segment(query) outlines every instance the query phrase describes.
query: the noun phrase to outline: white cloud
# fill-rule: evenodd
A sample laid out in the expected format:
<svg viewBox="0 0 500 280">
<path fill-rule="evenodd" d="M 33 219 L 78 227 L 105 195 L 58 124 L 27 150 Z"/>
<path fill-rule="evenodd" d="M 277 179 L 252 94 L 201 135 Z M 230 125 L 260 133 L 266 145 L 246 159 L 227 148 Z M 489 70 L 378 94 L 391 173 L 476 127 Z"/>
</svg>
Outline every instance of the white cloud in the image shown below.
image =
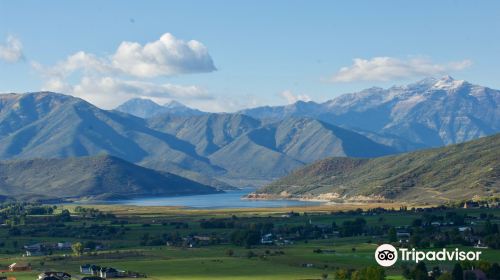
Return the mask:
<svg viewBox="0 0 500 280">
<path fill-rule="evenodd" d="M 79 83 L 75 85 L 68 84 L 63 79 L 53 78 L 47 81 L 44 86 L 43 90 L 61 92 L 82 98 L 96 105 L 106 109 L 112 109 L 131 98 L 138 97 L 153 98 L 157 100 L 169 100 L 173 99 L 185 101 L 186 100 L 211 100 L 212 98 L 205 90 L 199 87 L 191 85 L 185 86 L 169 84 L 170 83 L 159 84 L 148 82 L 132 80 L 123 80 L 111 77 L 95 77 L 83 76 Z"/>
<path fill-rule="evenodd" d="M 200 42 L 193 40 L 187 42 L 178 39 L 169 33 L 165 33 L 160 39 L 142 46 L 138 43 L 132 42 L 122 42 L 115 53 L 112 57 L 112 65 L 123 72 L 138 77 L 149 77 L 162 76 L 186 73 L 209 72 L 215 71 L 216 69 L 206 47 Z"/>
<path fill-rule="evenodd" d="M 286 90 L 281 93 L 281 95 L 284 99 L 285 98 L 289 105 L 297 102 L 298 101 L 307 101 L 305 102 L 311 101 L 311 98 L 307 95 L 297 95 L 293 93 L 293 92 L 289 90 Z"/>
<path fill-rule="evenodd" d="M 0 60 L 3 60 L 7 62 L 12 63 L 20 61 L 23 57 L 22 44 L 18 38 L 12 36 L 8 36 L 6 40 L 5 44 L 0 44 Z"/>
<path fill-rule="evenodd" d="M 114 53 L 108 56 L 100 56 L 80 50 L 54 65 L 45 66 L 35 62 L 31 62 L 32 67 L 45 79 L 43 90 L 55 91 L 80 97 L 98 106 L 108 109 L 113 108 L 130 98 L 137 97 L 153 98 L 157 100 L 167 100 L 175 99 L 182 102 L 196 100 L 206 102 L 212 98 L 205 89 L 192 85 L 177 85 L 169 83 L 159 83 L 158 79 L 178 74 L 206 72 L 216 71 L 216 69 L 206 47 L 200 42 L 193 40 L 187 42 L 176 38 L 171 33 L 166 33 L 158 40 L 148 43 L 143 46 L 136 42 L 122 42 Z M 155 82 L 150 81 L 155 78 Z"/>
<path fill-rule="evenodd" d="M 82 51 L 76 53 L 69 56 L 64 60 L 51 67 L 45 67 L 35 64 L 36 69 L 40 70 L 47 75 L 57 75 L 63 77 L 68 76 L 78 71 L 82 71 L 84 74 L 97 73 L 109 75 L 126 75 L 138 78 L 150 78 L 180 74 L 193 73 L 211 72 L 216 70 L 212 59 L 206 47 L 200 42 L 193 40 L 186 42 L 176 38 L 171 33 L 164 33 L 159 40 L 142 45 L 136 42 L 122 42 L 119 46 L 115 53 L 109 56 L 101 57 Z"/>
<path fill-rule="evenodd" d="M 457 61 L 444 64 L 437 64 L 426 58 L 417 58 L 401 59 L 390 57 L 376 57 L 369 59 L 355 58 L 351 66 L 341 68 L 331 79 L 332 82 L 376 81 L 388 81 L 398 79 L 412 78 L 426 76 L 441 75 L 451 71 L 455 71 L 462 70 L 468 67 L 473 63 L 469 60 Z"/>
</svg>

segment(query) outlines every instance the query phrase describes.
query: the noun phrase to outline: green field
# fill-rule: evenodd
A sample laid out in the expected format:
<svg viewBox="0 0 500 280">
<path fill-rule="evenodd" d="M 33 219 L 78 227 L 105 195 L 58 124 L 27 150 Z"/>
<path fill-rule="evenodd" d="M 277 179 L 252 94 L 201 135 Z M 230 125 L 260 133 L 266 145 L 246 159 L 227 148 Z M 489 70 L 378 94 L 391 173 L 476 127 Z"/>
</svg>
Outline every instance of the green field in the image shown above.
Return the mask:
<svg viewBox="0 0 500 280">
<path fill-rule="evenodd" d="M 383 224 L 397 227 L 411 224 L 413 220 L 422 217 L 422 213 L 388 213 L 377 215 L 366 215 L 358 213 L 346 213 L 339 215 L 332 210 L 312 211 L 288 218 L 282 217 L 289 209 L 208 210 L 192 211 L 168 208 L 158 208 L 146 210 L 139 207 L 126 210 L 122 207 L 94 206 L 106 213 L 115 213 L 115 218 L 82 218 L 74 213 L 71 220 L 58 224 L 62 232 L 52 231 L 52 237 L 33 230 L 45 227 L 36 220 L 51 218 L 50 214 L 30 217 L 31 224 L 18 225 L 21 234 L 12 236 L 12 230 L 5 226 L 0 228 L 0 239 L 3 244 L 0 248 L 0 266 L 4 269 L 13 262 L 30 262 L 33 268 L 32 272 L 8 272 L 1 275 L 13 276 L 19 279 L 33 280 L 40 272 L 53 270 L 66 272 L 80 278 L 79 265 L 89 263 L 143 273 L 152 279 L 321 279 L 326 276 L 333 280 L 335 272 L 338 268 L 357 269 L 376 265 L 373 255 L 378 243 L 387 243 L 387 235 L 329 236 L 296 240 L 291 245 L 254 245 L 249 248 L 232 244 L 228 242 L 190 247 L 185 246 L 145 245 L 139 242 L 147 235 L 155 237 L 174 232 L 180 236 L 187 236 L 191 234 L 221 236 L 228 236 L 233 229 L 213 228 L 204 228 L 200 226 L 201 219 L 234 219 L 233 215 L 237 215 L 241 224 L 272 223 L 274 228 L 299 226 L 309 224 L 320 226 L 331 225 L 334 221 L 337 225 L 361 217 L 365 220 L 368 228 Z M 83 253 L 81 256 L 76 256 L 70 251 L 55 251 L 50 255 L 34 257 L 20 257 L 23 253 L 22 245 L 40 242 L 83 242 L 96 240 L 105 245 L 105 249 Z M 63 233 L 73 228 L 87 228 L 92 225 L 105 226 L 109 228 L 123 229 L 123 234 L 115 238 L 84 238 Z M 481 213 L 489 215 L 491 221 L 499 223 L 500 209 L 475 209 L 471 210 L 457 209 L 457 213 L 466 213 L 470 219 L 476 219 Z M 483 249 L 482 260 L 497 263 L 500 259 L 500 250 L 490 249 Z M 385 270 L 388 279 L 402 279 L 400 264 Z M 453 263 L 436 263 L 428 262 L 428 268 L 438 264 L 445 270 L 451 270 Z M 477 219 L 474 224 L 477 228 L 482 227 L 483 221 Z M 471 249 L 471 246 L 453 245 L 465 249 Z M 126 221 L 125 224 L 114 223 L 113 220 Z M 324 250 L 328 253 L 316 253 L 317 249 Z M 54 215 L 61 213 L 60 205 Z M 75 211 L 70 206 L 63 207 Z M 299 212 L 305 209 L 294 209 Z M 186 224 L 180 227 L 178 223 Z"/>
</svg>

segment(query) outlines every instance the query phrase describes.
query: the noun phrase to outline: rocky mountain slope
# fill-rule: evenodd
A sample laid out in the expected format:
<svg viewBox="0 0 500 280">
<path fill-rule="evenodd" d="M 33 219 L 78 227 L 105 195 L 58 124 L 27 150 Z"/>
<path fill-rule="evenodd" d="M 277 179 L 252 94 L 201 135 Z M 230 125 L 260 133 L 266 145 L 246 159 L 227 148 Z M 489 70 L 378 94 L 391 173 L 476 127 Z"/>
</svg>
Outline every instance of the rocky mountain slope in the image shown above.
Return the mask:
<svg viewBox="0 0 500 280">
<path fill-rule="evenodd" d="M 377 88 L 370 88 L 357 93 L 345 94 L 324 103 L 306 102 L 300 101 L 294 104 L 286 106 L 252 108 L 240 112 L 256 118 L 279 120 L 292 116 L 299 117 L 310 117 L 357 131 L 380 143 L 388 144 L 403 151 L 413 150 L 424 147 L 435 147 L 462 142 L 493 134 L 500 131 L 500 91 L 458 80 L 446 76 L 439 79 L 430 78 L 405 86 L 395 86 L 387 89 Z"/>
</svg>

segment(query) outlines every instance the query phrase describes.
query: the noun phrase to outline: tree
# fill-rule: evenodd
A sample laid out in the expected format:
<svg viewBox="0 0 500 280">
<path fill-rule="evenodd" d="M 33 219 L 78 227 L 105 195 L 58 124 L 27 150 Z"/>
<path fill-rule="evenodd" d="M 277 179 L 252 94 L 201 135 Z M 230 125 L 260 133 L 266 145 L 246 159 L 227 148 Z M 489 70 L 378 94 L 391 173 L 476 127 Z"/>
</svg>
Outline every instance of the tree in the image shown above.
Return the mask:
<svg viewBox="0 0 500 280">
<path fill-rule="evenodd" d="M 389 231 L 388 236 L 389 234 L 389 242 L 397 242 L 397 235 L 396 230 L 393 226 Z"/>
<path fill-rule="evenodd" d="M 419 262 L 415 267 L 412 273 L 413 279 L 416 280 L 427 280 L 428 278 L 428 272 L 426 266 L 424 262 Z"/>
<path fill-rule="evenodd" d="M 228 249 L 226 252 L 226 255 L 231 257 L 232 256 L 234 255 L 234 251 L 232 249 Z"/>
<path fill-rule="evenodd" d="M 476 280 L 477 278 L 474 272 L 470 271 L 466 271 L 465 273 L 464 280 Z"/>
<path fill-rule="evenodd" d="M 71 246 L 73 253 L 77 256 L 83 255 L 82 254 L 84 250 L 84 247 L 82 243 L 78 242 L 77 242 L 71 245 L 73 246 Z"/>
<path fill-rule="evenodd" d="M 452 271 L 452 279 L 455 280 L 463 280 L 463 271 L 462 266 L 458 263 L 456 263 Z"/>
<path fill-rule="evenodd" d="M 438 279 L 441 275 L 442 274 L 441 270 L 439 266 L 434 266 L 431 271 L 432 271 L 432 276 L 434 279 Z"/>
<path fill-rule="evenodd" d="M 496 279 L 494 280 L 500 279 L 500 265 L 497 263 L 493 263 L 487 273 L 487 275 L 489 278 L 490 279 Z"/>
<path fill-rule="evenodd" d="M 351 278 L 348 271 L 345 269 L 337 269 L 335 272 L 335 279 L 340 280 L 346 280 Z"/>
<path fill-rule="evenodd" d="M 351 279 L 354 280 L 384 280 L 385 278 L 385 271 L 382 267 L 376 266 L 369 266 L 355 273 L 353 273 Z"/>
<path fill-rule="evenodd" d="M 401 268 L 402 274 L 405 279 L 410 279 L 412 278 L 410 269 L 407 264 L 403 263 L 401 266 Z"/>
<path fill-rule="evenodd" d="M 438 277 L 437 280 L 453 280 L 452 276 L 453 275 L 448 272 L 444 272 L 446 273 L 442 273 L 440 277 L 439 275 L 439 279 Z"/>
<path fill-rule="evenodd" d="M 71 221 L 71 217 L 70 212 L 66 209 L 64 209 L 58 216 L 59 220 L 62 222 L 69 222 Z"/>
</svg>

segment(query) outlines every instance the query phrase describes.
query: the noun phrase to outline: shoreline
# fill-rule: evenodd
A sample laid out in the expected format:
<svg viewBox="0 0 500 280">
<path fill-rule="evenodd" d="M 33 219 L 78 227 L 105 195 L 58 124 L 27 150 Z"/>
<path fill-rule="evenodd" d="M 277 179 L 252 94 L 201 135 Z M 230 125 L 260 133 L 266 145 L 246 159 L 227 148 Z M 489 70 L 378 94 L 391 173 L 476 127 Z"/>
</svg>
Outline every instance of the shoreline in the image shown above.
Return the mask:
<svg viewBox="0 0 500 280">
<path fill-rule="evenodd" d="M 357 203 L 361 204 L 368 203 L 393 203 L 396 201 L 389 200 L 381 196 L 364 196 L 360 195 L 347 198 L 343 197 L 336 193 L 328 193 L 317 195 L 296 195 L 290 194 L 285 192 L 280 194 L 272 194 L 258 193 L 252 192 L 242 197 L 243 200 L 263 201 L 270 200 L 289 200 L 309 202 L 317 202 L 328 205 L 349 204 Z"/>
</svg>

